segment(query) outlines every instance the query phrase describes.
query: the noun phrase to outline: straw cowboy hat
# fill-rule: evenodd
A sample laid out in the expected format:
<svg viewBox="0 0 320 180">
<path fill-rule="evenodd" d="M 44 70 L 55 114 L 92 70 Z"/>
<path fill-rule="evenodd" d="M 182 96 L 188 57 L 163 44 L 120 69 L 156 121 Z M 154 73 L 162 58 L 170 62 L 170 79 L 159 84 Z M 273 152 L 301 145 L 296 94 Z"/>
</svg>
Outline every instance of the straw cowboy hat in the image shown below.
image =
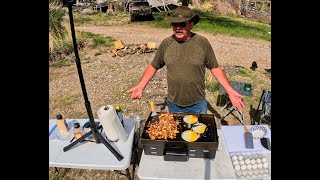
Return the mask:
<svg viewBox="0 0 320 180">
<path fill-rule="evenodd" d="M 190 8 L 184 6 L 180 6 L 178 7 L 177 7 L 174 13 L 170 16 L 168 16 L 169 21 L 172 23 L 176 23 L 185 22 L 189 20 L 193 19 L 194 23 L 194 25 L 198 23 L 200 19 L 199 16 L 194 13 Z"/>
</svg>

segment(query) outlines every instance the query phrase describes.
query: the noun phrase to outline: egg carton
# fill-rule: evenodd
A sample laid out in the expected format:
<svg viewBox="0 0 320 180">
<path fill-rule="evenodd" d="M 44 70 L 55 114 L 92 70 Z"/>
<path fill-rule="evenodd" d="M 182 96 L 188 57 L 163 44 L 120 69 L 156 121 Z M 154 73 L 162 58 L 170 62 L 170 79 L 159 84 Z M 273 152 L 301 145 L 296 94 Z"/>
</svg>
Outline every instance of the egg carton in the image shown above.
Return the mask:
<svg viewBox="0 0 320 180">
<path fill-rule="evenodd" d="M 259 151 L 254 151 L 252 152 L 234 152 L 230 153 L 230 158 L 237 177 L 238 178 L 245 178 L 249 179 L 266 178 L 271 177 L 271 163 L 270 159 L 268 159 L 264 153 Z"/>
</svg>

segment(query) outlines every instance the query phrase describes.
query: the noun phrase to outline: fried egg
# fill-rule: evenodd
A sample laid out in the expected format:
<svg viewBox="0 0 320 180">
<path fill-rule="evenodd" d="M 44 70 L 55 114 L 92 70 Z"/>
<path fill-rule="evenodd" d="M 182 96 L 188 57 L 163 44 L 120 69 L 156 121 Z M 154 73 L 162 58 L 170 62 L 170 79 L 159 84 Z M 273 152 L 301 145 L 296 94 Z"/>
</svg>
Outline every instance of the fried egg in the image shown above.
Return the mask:
<svg viewBox="0 0 320 180">
<path fill-rule="evenodd" d="M 182 137 L 185 141 L 192 142 L 196 141 L 199 137 L 199 135 L 195 132 L 191 130 L 187 130 L 182 133 Z"/>
<path fill-rule="evenodd" d="M 201 123 L 197 123 L 196 125 L 195 123 L 193 128 L 192 126 L 192 130 L 196 132 L 197 133 L 201 134 L 205 132 L 207 126 L 205 124 Z"/>
<path fill-rule="evenodd" d="M 183 117 L 184 122 L 188 123 L 189 124 L 194 124 L 198 122 L 198 120 L 197 116 L 193 115 L 187 115 Z"/>
</svg>

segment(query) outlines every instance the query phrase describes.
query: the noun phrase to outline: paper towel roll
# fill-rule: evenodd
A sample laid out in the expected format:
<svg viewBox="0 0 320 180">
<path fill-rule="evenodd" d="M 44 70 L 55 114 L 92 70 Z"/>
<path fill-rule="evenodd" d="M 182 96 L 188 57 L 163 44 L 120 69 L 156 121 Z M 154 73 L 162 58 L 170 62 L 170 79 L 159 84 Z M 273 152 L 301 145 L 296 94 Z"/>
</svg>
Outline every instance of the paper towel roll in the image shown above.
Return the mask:
<svg viewBox="0 0 320 180">
<path fill-rule="evenodd" d="M 121 123 L 119 119 L 113 106 L 111 105 L 107 105 L 99 108 L 97 112 L 98 115 L 102 126 L 106 136 L 109 141 L 116 141 L 120 143 L 124 143 L 126 141 L 127 137 L 124 128 Z"/>
</svg>

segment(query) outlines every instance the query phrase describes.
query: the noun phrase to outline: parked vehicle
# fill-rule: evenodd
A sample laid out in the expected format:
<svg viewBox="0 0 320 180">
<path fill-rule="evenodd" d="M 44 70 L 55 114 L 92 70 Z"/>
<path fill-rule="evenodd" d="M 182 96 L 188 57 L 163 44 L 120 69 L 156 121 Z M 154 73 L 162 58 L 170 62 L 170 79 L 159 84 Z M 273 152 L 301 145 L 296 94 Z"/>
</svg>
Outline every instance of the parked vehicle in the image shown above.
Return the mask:
<svg viewBox="0 0 320 180">
<path fill-rule="evenodd" d="M 131 3 L 130 1 L 129 7 L 130 19 L 131 21 L 135 21 L 139 19 L 140 18 L 144 18 L 148 20 L 152 20 L 153 18 L 152 10 L 152 6 L 147 2 L 149 1 L 132 1 Z"/>
</svg>

